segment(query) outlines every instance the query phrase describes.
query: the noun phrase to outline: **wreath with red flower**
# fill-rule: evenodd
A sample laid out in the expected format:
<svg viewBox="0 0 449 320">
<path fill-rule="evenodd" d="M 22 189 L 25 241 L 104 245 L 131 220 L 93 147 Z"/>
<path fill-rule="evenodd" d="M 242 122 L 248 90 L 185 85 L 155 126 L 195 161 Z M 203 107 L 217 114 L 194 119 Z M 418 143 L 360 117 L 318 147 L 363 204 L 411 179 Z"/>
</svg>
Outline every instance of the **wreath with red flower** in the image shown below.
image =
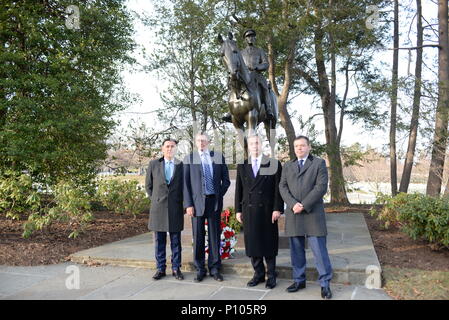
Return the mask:
<svg viewBox="0 0 449 320">
<path fill-rule="evenodd" d="M 221 228 L 220 247 L 220 251 L 221 259 L 226 259 L 233 258 L 232 254 L 235 252 L 235 246 L 237 242 L 236 234 L 235 230 L 228 226 L 228 223 L 230 215 L 230 210 L 224 210 L 221 215 L 220 228 Z M 205 250 L 207 254 L 209 253 L 208 240 L 208 228 L 206 220 L 205 225 L 206 234 L 205 232 Z"/>
</svg>

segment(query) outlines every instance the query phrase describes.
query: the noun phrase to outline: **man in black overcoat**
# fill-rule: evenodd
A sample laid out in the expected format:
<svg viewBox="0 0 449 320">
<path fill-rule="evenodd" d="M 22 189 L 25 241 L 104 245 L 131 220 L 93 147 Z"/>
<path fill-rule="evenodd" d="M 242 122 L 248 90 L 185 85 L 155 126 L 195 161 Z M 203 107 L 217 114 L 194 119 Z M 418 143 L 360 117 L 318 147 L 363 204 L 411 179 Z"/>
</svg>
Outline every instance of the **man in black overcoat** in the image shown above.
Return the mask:
<svg viewBox="0 0 449 320">
<path fill-rule="evenodd" d="M 266 287 L 272 290 L 276 285 L 276 275 L 275 270 L 279 239 L 278 226 L 277 221 L 284 209 L 284 203 L 279 192 L 279 184 L 281 177 L 282 166 L 278 160 L 262 155 L 262 142 L 259 136 L 253 135 L 248 138 L 248 143 L 249 159 L 245 160 L 244 164 L 239 164 L 237 170 L 235 200 L 235 204 L 237 219 L 244 227 L 244 238 L 246 255 L 251 258 L 251 262 L 255 272 L 253 278 L 247 283 L 251 287 L 265 281 L 266 272 L 268 276 Z M 264 256 L 267 267 L 266 271 L 263 261 Z"/>
</svg>

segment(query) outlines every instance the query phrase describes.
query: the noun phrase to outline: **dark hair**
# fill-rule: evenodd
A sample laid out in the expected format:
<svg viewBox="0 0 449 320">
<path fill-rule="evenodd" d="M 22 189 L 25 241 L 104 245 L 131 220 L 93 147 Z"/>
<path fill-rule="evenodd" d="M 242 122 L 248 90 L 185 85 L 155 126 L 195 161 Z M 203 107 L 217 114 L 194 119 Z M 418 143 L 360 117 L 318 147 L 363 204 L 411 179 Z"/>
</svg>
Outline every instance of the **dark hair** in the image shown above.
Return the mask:
<svg viewBox="0 0 449 320">
<path fill-rule="evenodd" d="M 299 136 L 297 136 L 294 140 L 294 142 L 298 140 L 302 139 L 306 140 L 308 145 L 310 146 L 310 141 L 308 137 L 301 135 Z"/>
<path fill-rule="evenodd" d="M 167 141 L 174 142 L 177 146 L 178 142 L 178 141 L 172 138 L 165 138 L 162 144 L 162 147 Z"/>
</svg>

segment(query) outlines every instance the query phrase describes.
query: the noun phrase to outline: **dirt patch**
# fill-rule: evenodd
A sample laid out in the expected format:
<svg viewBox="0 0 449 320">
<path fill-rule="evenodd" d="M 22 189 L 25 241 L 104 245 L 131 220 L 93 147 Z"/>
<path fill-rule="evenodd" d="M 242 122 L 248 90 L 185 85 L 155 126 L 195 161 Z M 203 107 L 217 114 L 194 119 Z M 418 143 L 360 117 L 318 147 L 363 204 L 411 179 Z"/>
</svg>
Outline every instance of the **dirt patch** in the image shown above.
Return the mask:
<svg viewBox="0 0 449 320">
<path fill-rule="evenodd" d="M 351 212 L 368 213 L 373 207 L 379 209 L 382 207 L 378 205 L 366 204 L 360 204 L 340 205 L 333 205 L 325 204 L 325 209 L 326 213 L 346 213 Z"/>
<path fill-rule="evenodd" d="M 429 246 L 427 242 L 420 240 L 414 240 L 397 228 L 391 227 L 386 231 L 380 222 L 366 212 L 364 214 L 373 242 L 374 246 L 382 267 L 386 266 L 398 268 L 407 268 L 434 271 L 442 270 L 449 271 L 449 250 L 445 249 L 438 251 L 433 251 Z"/>
<path fill-rule="evenodd" d="M 66 226 L 60 223 L 56 223 L 48 230 L 41 232 L 37 232 L 28 239 L 23 239 L 22 234 L 23 230 L 22 226 L 24 221 L 12 221 L 0 215 L 0 265 L 27 266 L 54 264 L 66 261 L 69 255 L 76 252 L 147 232 L 148 214 L 144 213 L 138 215 L 134 220 L 133 216 L 119 215 L 108 212 L 94 212 L 95 220 L 87 227 L 86 232 L 81 234 L 75 239 L 68 239 L 70 231 L 66 230 Z"/>
</svg>

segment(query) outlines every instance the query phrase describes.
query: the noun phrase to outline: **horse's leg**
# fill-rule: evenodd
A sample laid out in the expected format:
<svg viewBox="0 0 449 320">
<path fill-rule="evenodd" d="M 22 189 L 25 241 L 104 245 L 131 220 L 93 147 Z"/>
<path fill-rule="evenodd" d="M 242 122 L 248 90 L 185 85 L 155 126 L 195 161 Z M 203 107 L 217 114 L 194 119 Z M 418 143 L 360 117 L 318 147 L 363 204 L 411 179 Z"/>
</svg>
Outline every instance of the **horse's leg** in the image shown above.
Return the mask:
<svg viewBox="0 0 449 320">
<path fill-rule="evenodd" d="M 258 122 L 258 112 L 255 110 L 257 109 L 252 109 L 252 110 L 248 112 L 247 123 L 248 121 L 248 136 L 254 134 L 256 134 L 256 129 Z"/>
<path fill-rule="evenodd" d="M 244 151 L 244 159 L 248 158 L 247 157 L 247 148 L 246 144 L 247 142 L 245 138 L 245 132 L 244 121 L 238 121 L 235 116 L 232 119 L 235 130 L 236 129 L 240 145 L 243 147 Z M 237 158 L 236 161 L 238 165 L 239 163 L 238 159 Z"/>
</svg>

